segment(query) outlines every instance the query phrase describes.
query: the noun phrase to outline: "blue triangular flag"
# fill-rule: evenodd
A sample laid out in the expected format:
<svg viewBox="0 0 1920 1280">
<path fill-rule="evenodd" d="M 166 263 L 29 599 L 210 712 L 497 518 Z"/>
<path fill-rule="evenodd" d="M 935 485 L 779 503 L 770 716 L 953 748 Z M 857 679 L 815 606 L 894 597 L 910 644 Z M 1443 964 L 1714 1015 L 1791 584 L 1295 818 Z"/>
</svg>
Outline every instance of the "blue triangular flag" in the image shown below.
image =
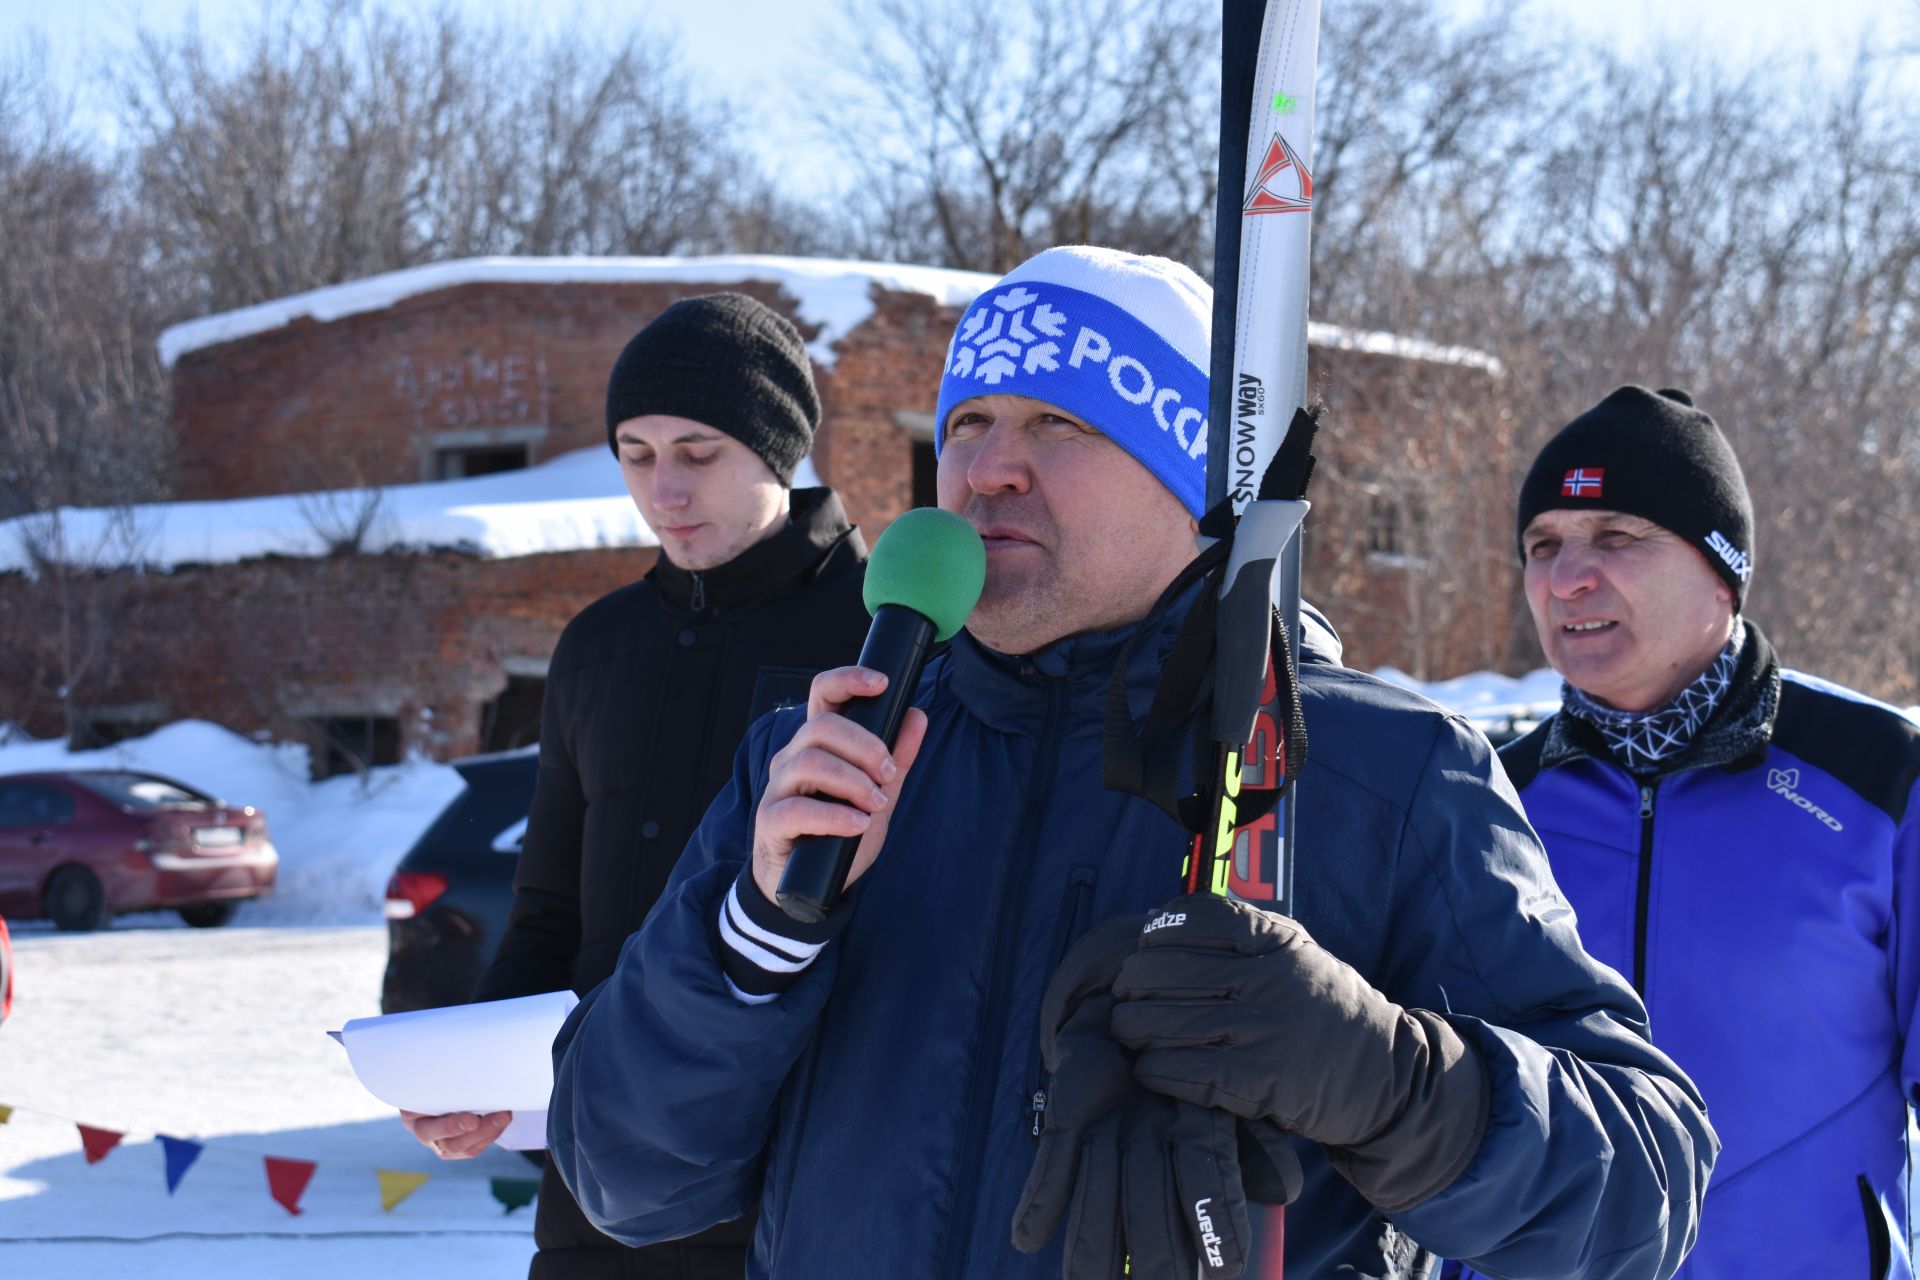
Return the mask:
<svg viewBox="0 0 1920 1280">
<path fill-rule="evenodd" d="M 159 1139 L 164 1149 L 167 1186 L 169 1195 L 174 1193 L 187 1170 L 203 1151 L 203 1144 L 159 1134 Z"/>
</svg>

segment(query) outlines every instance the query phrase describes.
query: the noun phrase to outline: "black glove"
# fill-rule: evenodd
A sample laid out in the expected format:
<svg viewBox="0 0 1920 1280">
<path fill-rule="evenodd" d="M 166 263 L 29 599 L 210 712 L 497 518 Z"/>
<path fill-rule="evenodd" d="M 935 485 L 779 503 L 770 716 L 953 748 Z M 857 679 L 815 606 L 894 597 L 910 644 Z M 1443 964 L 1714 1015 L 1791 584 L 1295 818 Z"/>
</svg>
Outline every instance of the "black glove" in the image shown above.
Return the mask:
<svg viewBox="0 0 1920 1280">
<path fill-rule="evenodd" d="M 1436 1013 L 1397 1006 L 1288 918 L 1212 895 L 1188 895 L 1170 903 L 1150 921 L 1113 983 L 1113 1037 L 1136 1054 L 1134 1076 L 1153 1090 L 1185 1101 L 1271 1122 L 1325 1146 L 1330 1162 L 1375 1206 L 1388 1212 L 1411 1206 L 1449 1185 L 1469 1164 L 1483 1136 L 1491 1102 L 1486 1070 L 1477 1052 Z"/>
<path fill-rule="evenodd" d="M 1048 987 L 1042 1010 L 1043 1059 L 1052 1083 L 1038 1151 L 1012 1226 L 1014 1247 L 1028 1253 L 1040 1250 L 1065 1218 L 1067 1227 L 1062 1273 L 1066 1280 L 1118 1280 L 1122 1275 L 1192 1277 L 1204 1259 L 1206 1276 L 1224 1280 L 1244 1274 L 1250 1242 L 1234 1116 L 1154 1094 L 1135 1081 L 1128 1057 L 1107 1030 L 1113 1004 L 1110 982 L 1121 961 L 1134 952 L 1145 917 L 1128 917 L 1101 924 L 1071 950 Z M 1299 1175 L 1294 1163 L 1291 1186 L 1297 1191 Z"/>
</svg>

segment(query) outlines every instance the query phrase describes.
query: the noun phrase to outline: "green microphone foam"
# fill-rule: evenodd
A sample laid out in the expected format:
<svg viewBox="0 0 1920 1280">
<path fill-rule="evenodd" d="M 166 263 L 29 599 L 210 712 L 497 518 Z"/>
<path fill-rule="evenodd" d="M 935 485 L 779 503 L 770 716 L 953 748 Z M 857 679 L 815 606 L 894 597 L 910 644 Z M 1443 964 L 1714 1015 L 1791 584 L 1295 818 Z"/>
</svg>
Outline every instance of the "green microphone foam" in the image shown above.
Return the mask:
<svg viewBox="0 0 1920 1280">
<path fill-rule="evenodd" d="M 862 598 L 871 614 L 884 605 L 900 605 L 933 621 L 939 641 L 947 640 L 964 625 L 983 589 L 986 564 L 984 546 L 978 534 L 963 518 L 938 508 L 916 508 L 898 516 L 877 541 L 868 562 Z"/>
</svg>

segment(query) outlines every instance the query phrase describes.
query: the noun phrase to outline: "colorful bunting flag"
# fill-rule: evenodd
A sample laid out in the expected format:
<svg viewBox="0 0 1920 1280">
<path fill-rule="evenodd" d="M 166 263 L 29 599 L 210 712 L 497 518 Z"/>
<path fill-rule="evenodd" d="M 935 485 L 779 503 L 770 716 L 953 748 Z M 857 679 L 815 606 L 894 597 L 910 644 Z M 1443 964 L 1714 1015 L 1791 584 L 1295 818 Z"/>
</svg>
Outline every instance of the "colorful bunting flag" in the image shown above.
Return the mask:
<svg viewBox="0 0 1920 1280">
<path fill-rule="evenodd" d="M 431 1175 L 423 1173 L 377 1169 L 383 1210 L 390 1212 L 399 1204 L 428 1181 Z"/>
<path fill-rule="evenodd" d="M 294 1216 L 303 1213 L 300 1202 L 318 1168 L 315 1161 L 263 1156 L 267 1181 L 272 1198 Z M 163 1148 L 167 1194 L 173 1195 L 192 1166 L 210 1145 L 163 1134 L 154 1134 Z M 72 1123 L 79 1133 L 88 1165 L 97 1164 L 126 1139 L 128 1133 L 87 1125 L 27 1108 L 27 1113 Z M 378 1168 L 377 1174 L 383 1210 L 390 1212 L 436 1175 Z M 540 1185 L 537 1179 L 495 1177 L 488 1179 L 492 1197 L 509 1214 L 534 1202 Z M 17 1107 L 0 1103 L 0 1125 L 9 1124 Z"/>
<path fill-rule="evenodd" d="M 293 1215 L 300 1215 L 299 1201 L 316 1170 L 316 1162 L 268 1156 L 264 1158 L 267 1179 L 273 1199 Z"/>
<path fill-rule="evenodd" d="M 164 1151 L 167 1188 L 169 1196 L 174 1193 L 188 1168 L 197 1160 L 204 1148 L 202 1144 L 165 1135 L 157 1135 Z"/>
<path fill-rule="evenodd" d="M 97 1164 L 125 1137 L 123 1133 L 89 1126 L 76 1123 L 83 1145 L 87 1165 Z"/>
<path fill-rule="evenodd" d="M 531 1203 L 537 1195 L 539 1184 L 537 1180 L 494 1177 L 490 1179 L 490 1187 L 493 1198 L 504 1206 L 504 1212 L 508 1214 Z"/>
</svg>

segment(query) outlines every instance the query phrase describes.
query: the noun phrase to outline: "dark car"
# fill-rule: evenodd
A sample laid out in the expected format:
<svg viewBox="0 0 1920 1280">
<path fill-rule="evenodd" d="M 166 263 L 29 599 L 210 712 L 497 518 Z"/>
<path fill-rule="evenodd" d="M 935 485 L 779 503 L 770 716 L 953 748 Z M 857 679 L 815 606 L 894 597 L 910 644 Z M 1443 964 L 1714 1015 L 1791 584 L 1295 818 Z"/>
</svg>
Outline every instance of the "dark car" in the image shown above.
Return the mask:
<svg viewBox="0 0 1920 1280">
<path fill-rule="evenodd" d="M 269 838 L 266 816 L 254 807 L 231 805 L 175 780 L 154 774 L 121 769 L 17 774 L 0 777 L 0 912 L 22 918 L 49 918 L 62 930 L 104 928 L 117 913 L 174 908 L 190 926 L 211 927 L 229 923 L 242 901 L 271 893 L 277 877 L 278 855 Z"/>
<path fill-rule="evenodd" d="M 385 908 L 389 924 L 389 958 L 383 983 L 382 1011 L 392 1013 L 466 1003 L 496 950 L 513 906 L 513 877 L 531 805 L 538 765 L 536 746 L 515 751 L 469 758 L 453 764 L 467 785 L 401 859 L 387 889 Z"/>
</svg>

